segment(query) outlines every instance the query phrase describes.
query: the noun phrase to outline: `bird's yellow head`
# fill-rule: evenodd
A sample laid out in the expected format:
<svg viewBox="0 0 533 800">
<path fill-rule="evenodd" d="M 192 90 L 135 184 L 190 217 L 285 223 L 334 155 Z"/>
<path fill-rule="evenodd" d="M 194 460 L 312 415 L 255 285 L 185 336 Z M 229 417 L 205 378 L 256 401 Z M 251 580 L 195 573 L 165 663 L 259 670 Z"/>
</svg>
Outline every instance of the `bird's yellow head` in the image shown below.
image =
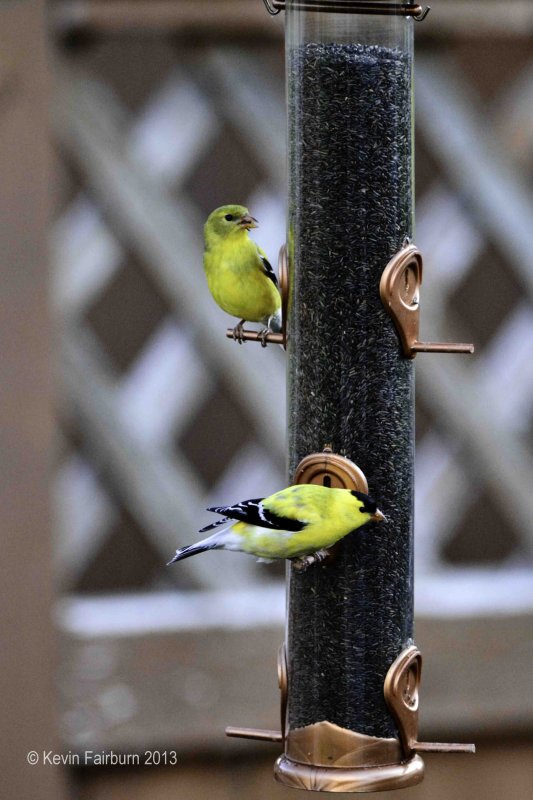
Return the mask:
<svg viewBox="0 0 533 800">
<path fill-rule="evenodd" d="M 359 513 L 368 517 L 368 521 L 380 522 L 386 519 L 384 514 L 379 510 L 375 501 L 364 493 L 353 490 L 349 493 L 354 497 L 359 508 Z"/>
<path fill-rule="evenodd" d="M 258 227 L 256 219 L 252 217 L 246 207 L 238 205 L 225 205 L 214 210 L 209 216 L 204 227 L 204 232 L 206 245 L 210 245 L 214 240 L 233 235 L 237 235 L 254 228 Z"/>
</svg>

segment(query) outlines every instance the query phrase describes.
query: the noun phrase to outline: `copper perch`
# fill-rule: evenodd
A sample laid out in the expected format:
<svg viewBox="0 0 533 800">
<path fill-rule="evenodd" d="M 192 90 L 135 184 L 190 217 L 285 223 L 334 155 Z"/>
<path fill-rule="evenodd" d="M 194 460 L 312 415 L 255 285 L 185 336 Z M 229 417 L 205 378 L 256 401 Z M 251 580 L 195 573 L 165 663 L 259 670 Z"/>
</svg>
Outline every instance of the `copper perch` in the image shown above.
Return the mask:
<svg viewBox="0 0 533 800">
<path fill-rule="evenodd" d="M 263 338 L 260 331 L 246 329 L 242 329 L 241 338 L 244 341 L 252 341 L 261 342 Z M 284 333 L 279 333 L 269 332 L 264 337 L 264 339 L 267 343 L 278 344 L 283 346 L 285 342 Z M 228 328 L 226 331 L 226 338 L 235 339 L 233 328 Z"/>
<path fill-rule="evenodd" d="M 435 353 L 452 353 L 473 354 L 475 345 L 469 343 L 429 342 L 422 342 L 419 338 L 420 312 L 420 288 L 422 283 L 423 265 L 422 255 L 416 246 L 406 241 L 403 247 L 387 264 L 380 281 L 380 296 L 385 309 L 391 317 L 397 331 L 404 356 L 412 359 L 418 352 Z"/>
<path fill-rule="evenodd" d="M 225 729 L 226 736 L 231 737 L 242 738 L 254 740 L 267 741 L 278 743 L 283 743 L 283 738 L 282 733 L 277 731 L 241 727 L 227 726 Z"/>
</svg>

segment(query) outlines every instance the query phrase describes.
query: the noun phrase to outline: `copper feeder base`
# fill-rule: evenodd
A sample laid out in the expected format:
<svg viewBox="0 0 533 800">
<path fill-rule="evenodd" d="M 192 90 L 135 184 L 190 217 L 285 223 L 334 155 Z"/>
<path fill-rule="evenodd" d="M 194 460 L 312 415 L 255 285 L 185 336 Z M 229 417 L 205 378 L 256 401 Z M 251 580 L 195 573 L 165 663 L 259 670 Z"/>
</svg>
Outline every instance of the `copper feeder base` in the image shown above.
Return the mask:
<svg viewBox="0 0 533 800">
<path fill-rule="evenodd" d="M 283 754 L 277 760 L 274 769 L 274 776 L 277 781 L 289 787 L 311 791 L 358 793 L 385 791 L 409 787 L 420 783 L 424 776 L 424 762 L 418 754 L 404 763 L 356 768 L 318 767 L 293 761 Z"/>
<path fill-rule="evenodd" d="M 274 776 L 276 780 L 294 789 L 305 789 L 312 792 L 383 792 L 392 789 L 403 789 L 421 782 L 424 777 L 424 763 L 418 754 L 403 764 L 389 764 L 377 767 L 314 767 L 309 764 L 300 764 L 284 755 L 278 758 L 274 767 Z"/>
</svg>

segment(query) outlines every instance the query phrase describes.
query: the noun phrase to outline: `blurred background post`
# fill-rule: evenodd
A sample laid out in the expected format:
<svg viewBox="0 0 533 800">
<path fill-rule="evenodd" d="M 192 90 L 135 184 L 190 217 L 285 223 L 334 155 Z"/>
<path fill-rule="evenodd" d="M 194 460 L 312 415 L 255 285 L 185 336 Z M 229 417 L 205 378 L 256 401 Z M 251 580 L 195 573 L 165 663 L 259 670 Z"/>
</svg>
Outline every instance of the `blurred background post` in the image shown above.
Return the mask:
<svg viewBox="0 0 533 800">
<path fill-rule="evenodd" d="M 284 625 L 284 570 L 240 555 L 209 553 L 168 570 L 164 563 L 208 521 L 205 506 L 269 494 L 285 485 L 285 362 L 279 347 L 236 346 L 224 336 L 228 321 L 208 294 L 201 264 L 203 223 L 210 210 L 224 203 L 245 203 L 261 225 L 253 234 L 274 264 L 285 237 L 286 202 L 283 14 L 272 20 L 258 0 L 12 0 L 0 5 L 0 161 L 2 168 L 2 437 L 4 457 L 1 517 L 7 551 L 2 583 L 4 615 L 3 732 L 7 745 L 2 773 L 3 797 L 104 799 L 286 796 L 271 777 L 278 746 L 224 739 L 226 723 L 276 729 L 280 712 L 275 663 Z M 421 335 L 427 339 L 475 341 L 477 354 L 468 360 L 417 355 L 416 578 L 416 640 L 424 655 L 421 731 L 427 739 L 476 741 L 476 757 L 427 755 L 425 783 L 407 791 L 414 800 L 475 797 L 526 800 L 533 791 L 533 695 L 531 688 L 533 601 L 533 6 L 521 0 L 440 0 L 415 33 L 417 244 L 425 256 Z M 86 751 L 131 754 L 177 752 L 177 764 L 145 766 L 29 766 L 27 751 L 82 754 Z"/>
<path fill-rule="evenodd" d="M 52 404 L 52 383 L 50 374 L 51 334 L 48 303 L 47 239 L 50 216 L 51 143 L 48 122 L 50 86 L 45 53 L 43 2 L 10 2 L 0 5 L 0 242 L 1 262 L 0 450 L 1 454 L 0 517 L 2 548 L 0 632 L 2 643 L 0 661 L 2 748 L 0 779 L 2 797 L 60 798 L 62 781 L 59 768 L 34 766 L 27 763 L 28 752 L 60 748 L 59 722 L 60 714 L 55 686 L 58 664 L 58 632 L 51 619 L 57 594 L 52 575 L 53 542 L 50 521 L 49 472 L 53 429 Z"/>
</svg>

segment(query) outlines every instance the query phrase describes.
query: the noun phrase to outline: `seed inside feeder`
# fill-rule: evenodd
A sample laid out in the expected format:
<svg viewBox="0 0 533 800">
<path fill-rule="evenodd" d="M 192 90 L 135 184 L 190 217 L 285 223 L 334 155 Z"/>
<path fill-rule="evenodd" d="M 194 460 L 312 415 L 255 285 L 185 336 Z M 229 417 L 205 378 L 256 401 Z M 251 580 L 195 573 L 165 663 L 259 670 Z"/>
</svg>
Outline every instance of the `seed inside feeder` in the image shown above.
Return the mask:
<svg viewBox="0 0 533 800">
<path fill-rule="evenodd" d="M 395 726 L 383 700 L 383 684 L 388 667 L 412 638 L 412 621 L 413 385 L 413 364 L 401 356 L 398 338 L 379 298 L 379 281 L 385 265 L 412 232 L 411 58 L 403 50 L 360 44 L 310 43 L 296 46 L 288 55 L 290 173 L 288 242 L 291 255 L 292 306 L 289 317 L 289 431 L 291 475 L 302 457 L 321 450 L 325 443 L 355 461 L 369 479 L 369 491 L 390 522 L 370 525 L 344 539 L 331 560 L 291 575 L 289 641 L 290 677 L 289 727 L 297 728 L 325 720 L 364 734 L 385 737 L 395 735 Z"/>
</svg>

